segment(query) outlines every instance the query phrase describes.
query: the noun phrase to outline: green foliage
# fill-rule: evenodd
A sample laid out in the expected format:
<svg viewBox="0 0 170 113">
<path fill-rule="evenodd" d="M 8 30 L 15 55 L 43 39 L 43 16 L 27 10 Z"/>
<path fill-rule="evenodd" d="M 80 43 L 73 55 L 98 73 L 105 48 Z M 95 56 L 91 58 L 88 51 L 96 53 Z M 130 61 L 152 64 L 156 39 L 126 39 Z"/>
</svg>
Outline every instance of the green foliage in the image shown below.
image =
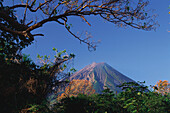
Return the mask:
<svg viewBox="0 0 170 113">
<path fill-rule="evenodd" d="M 67 58 L 59 57 L 57 57 L 58 61 L 52 63 L 49 59 L 50 57 L 46 55 L 44 56 L 37 55 L 39 56 L 37 56 L 40 60 L 45 61 L 49 60 L 49 62 L 43 64 L 38 66 L 30 59 L 28 55 L 23 54 L 19 60 L 16 59 L 12 60 L 6 60 L 1 59 L 0 66 L 0 91 L 1 89 L 0 95 L 0 99 L 2 103 L 4 103 L 1 107 L 1 111 L 6 113 L 15 112 L 23 110 L 27 110 L 30 112 L 40 111 L 46 113 L 44 110 L 48 111 L 46 110 L 48 109 L 44 106 L 43 101 L 46 100 L 47 95 L 52 92 L 56 91 L 58 89 L 53 89 L 54 85 L 56 87 L 62 85 L 62 82 L 59 82 L 59 80 L 65 78 L 63 77 L 67 77 L 67 73 L 63 76 L 62 77 L 59 73 L 63 71 L 67 66 L 67 65 L 63 63 L 71 59 L 73 57 L 68 56 Z M 68 83 L 68 81 L 63 81 L 63 83 Z M 61 52 L 65 54 L 65 50 Z M 54 75 L 57 74 L 58 76 Z"/>
<path fill-rule="evenodd" d="M 72 97 L 63 99 L 58 103 L 54 106 L 53 110 L 56 112 L 67 113 L 71 112 L 96 113 L 169 113 L 170 109 L 169 110 L 170 102 L 170 95 L 164 95 L 166 96 L 161 95 L 156 92 L 151 92 L 153 91 L 148 90 L 147 86 L 144 86 L 144 82 L 135 83 L 131 82 L 127 83 L 125 83 L 119 86 L 120 87 L 125 90 L 124 91 L 116 95 L 107 87 L 105 89 L 102 94 L 97 94 L 89 96 L 83 95 L 81 94 L 76 97 Z"/>
<path fill-rule="evenodd" d="M 94 102 L 92 98 L 86 95 L 83 95 L 81 94 L 76 97 L 65 98 L 61 100 L 61 102 L 55 105 L 55 107 L 53 109 L 54 112 L 65 113 L 76 113 L 78 112 L 87 113 L 85 112 L 89 113 L 93 113 L 94 111 L 95 102 Z"/>
<path fill-rule="evenodd" d="M 170 98 L 168 98 L 164 96 L 160 95 L 159 94 L 155 92 L 150 92 L 152 91 L 148 90 L 148 87 L 143 85 L 144 82 L 135 83 L 131 82 L 132 83 L 125 83 L 119 87 L 123 87 L 121 88 L 125 90 L 125 91 L 120 93 L 117 97 L 117 101 L 118 99 L 120 104 L 123 108 L 127 109 L 128 112 L 135 113 L 151 112 L 155 112 L 157 113 L 159 112 L 164 113 L 168 113 L 167 109 L 170 104 L 165 102 L 164 99 L 167 100 L 167 99 L 170 100 Z"/>
<path fill-rule="evenodd" d="M 4 102 L 4 104 L 0 106 L 2 107 L 1 112 L 13 112 L 17 110 L 21 109 L 27 105 L 28 104 L 40 104 L 42 100 L 44 100 L 48 92 L 47 91 L 50 87 L 49 83 L 50 85 L 52 78 L 48 75 L 50 74 L 45 73 L 44 74 L 45 70 L 38 68 L 35 64 L 35 63 L 30 60 L 29 59 L 25 54 L 19 62 L 11 61 L 5 61 L 5 60 L 0 63 L 0 88 L 1 92 L 0 93 L 0 99 L 3 104 Z"/>
<path fill-rule="evenodd" d="M 42 101 L 42 103 L 40 104 L 29 104 L 26 109 L 21 110 L 21 112 L 28 112 L 31 113 L 29 112 L 33 113 L 37 112 L 46 113 L 50 113 L 51 112 L 48 106 L 48 102 L 46 101 Z"/>
<path fill-rule="evenodd" d="M 65 62 L 73 58 L 76 55 L 70 54 L 72 55 L 67 55 L 65 50 L 58 52 L 56 48 L 52 48 L 57 54 L 59 56 L 55 56 L 55 62 L 51 62 L 50 60 L 50 56 L 44 55 L 46 56 L 40 56 L 38 53 L 37 58 L 44 62 L 40 64 L 42 65 L 36 65 L 29 57 L 29 55 L 21 54 L 20 51 L 32 43 L 33 39 L 19 35 L 15 35 L 5 31 L 6 30 L 0 30 L 0 91 L 1 89 L 0 95 L 0 99 L 2 103 L 4 103 L 1 107 L 1 112 L 8 113 L 15 112 L 24 108 L 29 104 L 33 105 L 31 108 L 32 110 L 39 109 L 41 104 L 42 104 L 43 100 L 45 100 L 48 93 L 52 92 L 52 88 L 54 83 L 57 87 L 59 81 L 55 80 L 56 79 L 54 75 L 55 74 L 62 71 L 67 67 L 64 63 Z M 9 8 L 5 6 L 4 5 L 3 7 L 2 0 L 0 2 L 0 10 L 2 11 L 4 10 L 6 14 L 10 16 L 11 18 L 12 19 L 17 20 L 16 16 L 14 14 L 14 10 L 5 10 Z M 2 18 L 0 18 L 0 23 L 4 26 L 13 30 L 16 30 L 10 24 L 10 23 Z M 62 75 L 58 78 L 62 79 Z"/>
<path fill-rule="evenodd" d="M 95 109 L 96 107 L 95 112 L 96 113 L 112 113 L 124 111 L 124 109 L 123 109 L 117 104 L 116 103 L 116 95 L 112 92 L 114 91 L 110 91 L 110 90 L 107 86 L 106 89 L 103 90 L 103 94 L 98 94 L 93 97 L 95 101 L 96 104 Z"/>
<path fill-rule="evenodd" d="M 17 55 L 16 54 L 16 53 L 21 51 L 22 49 L 26 47 L 32 43 L 33 39 L 30 39 L 30 38 L 19 35 L 13 34 L 10 33 L 2 30 L 0 30 L 0 59 L 12 59 L 10 58 L 14 59 L 17 58 L 17 59 L 21 56 Z M 17 18 L 14 14 L 14 10 L 5 10 L 9 7 L 6 6 L 3 6 L 3 5 L 0 0 L 0 10 L 3 11 L 13 19 L 14 19 L 16 22 Z M 4 26 L 13 30 L 14 30 L 16 29 L 12 27 L 14 26 L 9 25 L 11 24 L 7 22 L 7 21 L 2 18 L 0 18 L 0 23 Z"/>
</svg>

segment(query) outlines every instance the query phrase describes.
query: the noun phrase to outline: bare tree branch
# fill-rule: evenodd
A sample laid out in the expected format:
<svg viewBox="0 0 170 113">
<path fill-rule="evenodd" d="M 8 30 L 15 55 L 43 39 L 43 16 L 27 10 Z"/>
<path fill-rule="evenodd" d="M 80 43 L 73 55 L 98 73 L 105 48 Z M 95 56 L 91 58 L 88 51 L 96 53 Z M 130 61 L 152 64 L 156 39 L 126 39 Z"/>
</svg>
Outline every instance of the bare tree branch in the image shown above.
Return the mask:
<svg viewBox="0 0 170 113">
<path fill-rule="evenodd" d="M 25 24 L 26 14 L 28 6 L 28 0 L 27 0 L 25 9 L 24 13 L 23 24 Z"/>
</svg>

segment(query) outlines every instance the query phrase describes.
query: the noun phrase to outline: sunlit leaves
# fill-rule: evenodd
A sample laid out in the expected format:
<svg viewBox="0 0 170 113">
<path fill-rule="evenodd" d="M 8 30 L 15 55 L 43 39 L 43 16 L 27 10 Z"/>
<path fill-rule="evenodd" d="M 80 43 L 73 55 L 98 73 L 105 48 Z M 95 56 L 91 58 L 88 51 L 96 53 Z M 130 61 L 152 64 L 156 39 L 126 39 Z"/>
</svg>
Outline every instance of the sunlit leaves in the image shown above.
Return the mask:
<svg viewBox="0 0 170 113">
<path fill-rule="evenodd" d="M 58 49 L 56 48 L 52 48 L 52 50 L 57 54 L 55 55 L 54 56 L 54 61 L 53 61 L 49 58 L 51 57 L 46 55 L 42 56 L 39 56 L 41 55 L 37 54 L 37 58 L 38 58 L 40 64 L 43 65 L 45 64 L 46 66 L 50 66 L 50 67 L 54 65 L 56 63 L 54 62 L 61 63 L 59 62 L 64 62 L 71 59 L 75 57 L 75 56 L 72 52 L 69 56 L 69 53 L 68 55 L 65 48 L 63 51 L 58 51 Z M 64 65 L 60 67 L 62 71 L 66 68 L 66 64 L 64 64 Z"/>
<path fill-rule="evenodd" d="M 61 94 L 57 99 L 57 100 L 61 100 L 63 98 L 74 96 L 78 96 L 78 94 L 82 94 L 91 95 L 95 93 L 95 89 L 94 91 L 93 86 L 91 82 L 87 80 L 72 80 L 66 88 L 65 87 L 64 93 Z"/>
<path fill-rule="evenodd" d="M 167 80 L 161 81 L 163 80 L 159 80 L 155 86 L 156 88 L 157 86 L 157 90 L 156 91 L 161 94 L 164 95 L 170 94 L 170 84 Z"/>
</svg>

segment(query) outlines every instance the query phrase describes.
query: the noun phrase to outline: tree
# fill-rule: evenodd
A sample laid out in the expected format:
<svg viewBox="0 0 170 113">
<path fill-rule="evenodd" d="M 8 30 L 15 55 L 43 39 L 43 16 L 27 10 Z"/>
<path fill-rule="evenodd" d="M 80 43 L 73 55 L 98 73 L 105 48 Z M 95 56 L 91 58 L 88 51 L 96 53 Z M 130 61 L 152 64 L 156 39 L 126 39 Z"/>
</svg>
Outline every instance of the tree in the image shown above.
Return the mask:
<svg viewBox="0 0 170 113">
<path fill-rule="evenodd" d="M 66 88 L 65 87 L 64 93 L 61 94 L 57 99 L 58 100 L 62 100 L 60 99 L 73 96 L 77 96 L 78 94 L 91 95 L 95 93 L 95 89 L 94 91 L 93 86 L 91 82 L 87 80 L 82 80 L 76 79 L 78 80 L 72 80 Z"/>
<path fill-rule="evenodd" d="M 169 92 L 170 94 L 170 82 L 169 84 L 167 80 L 161 81 L 163 80 L 159 80 L 155 86 L 154 89 L 156 86 L 157 90 L 156 91 L 161 94 L 164 95 L 168 94 Z"/>
<path fill-rule="evenodd" d="M 12 112 L 18 112 L 22 109 L 29 106 L 27 105 L 30 104 L 36 104 L 40 105 L 43 101 L 47 101 L 46 100 L 47 95 L 53 91 L 56 91 L 58 86 L 62 86 L 67 82 L 65 81 L 60 82 L 59 80 L 62 78 L 69 76 L 66 73 L 65 76 L 61 76 L 62 71 L 66 68 L 66 63 L 76 55 L 72 54 L 65 54 L 66 50 L 59 52 L 54 48 L 52 49 L 58 53 L 54 56 L 55 58 L 54 62 L 51 62 L 45 63 L 41 65 L 37 65 L 26 55 L 21 54 L 20 51 L 24 48 L 31 44 L 33 40 L 27 37 L 9 32 L 5 30 L 0 30 L 0 84 L 0 91 L 1 89 L 0 95 L 1 105 L 1 112 L 11 113 Z M 7 28 L 12 30 L 16 30 L 16 26 L 12 26 L 12 24 L 8 22 L 10 20 L 5 20 L 4 18 L 0 17 L 0 23 Z M 12 20 L 16 22 L 17 18 L 14 13 L 14 10 L 9 10 L 5 12 L 7 17 Z M 1 12 L 9 8 L 8 6 L 3 6 L 3 1 L 0 0 L 0 12 Z M 42 62 L 43 61 L 49 60 L 47 56 L 39 56 L 39 60 L 40 58 Z M 59 77 L 60 79 L 55 79 Z M 55 89 L 52 87 L 56 87 Z"/>
<path fill-rule="evenodd" d="M 66 74 L 62 73 L 66 66 L 67 61 L 68 61 L 73 58 L 74 54 L 66 55 L 62 55 L 67 51 L 63 50 L 65 51 L 58 52 L 54 62 L 48 62 L 44 64 L 40 65 L 37 65 L 26 56 L 22 55 L 20 61 L 16 62 L 12 60 L 1 60 L 4 62 L 0 62 L 0 88 L 1 92 L 0 93 L 0 97 L 1 103 L 4 103 L 0 106 L 1 108 L 1 112 L 11 113 L 12 112 L 18 112 L 22 109 L 29 108 L 29 104 L 34 104 L 37 106 L 42 104 L 42 102 L 46 101 L 46 96 L 52 92 L 59 90 L 57 89 L 68 82 L 66 81 L 60 81 L 60 79 L 64 79 L 64 78 L 69 76 L 70 75 L 66 73 Z M 44 62 L 49 59 L 48 58 L 47 56 L 39 56 L 41 61 L 42 59 Z"/>
<path fill-rule="evenodd" d="M 30 39 L 21 35 L 13 34 L 3 29 L 0 29 L 0 59 L 2 62 L 2 59 L 17 59 L 21 58 L 19 54 L 21 50 L 29 45 L 30 45 L 33 40 Z M 0 26 L 4 25 L 3 26 L 3 27 L 13 30 L 15 30 L 15 26 L 12 26 L 8 21 L 1 17 L 2 15 L 0 17 Z M 14 13 L 14 10 L 7 10 L 9 11 L 5 11 L 6 16 L 10 18 L 7 19 L 12 19 L 13 21 L 17 21 L 17 18 Z M 1 12 L 7 9 L 9 7 L 7 6 L 3 6 L 2 1 L 0 0 L 0 12 Z"/>
<path fill-rule="evenodd" d="M 166 95 L 166 96 L 156 93 L 152 91 L 148 90 L 148 87 L 144 85 L 144 82 L 135 83 L 131 82 L 127 83 L 124 83 L 118 87 L 120 87 L 125 90 L 115 95 L 107 86 L 105 90 L 104 90 L 102 94 L 96 94 L 88 96 L 82 94 L 75 97 L 68 97 L 63 99 L 58 103 L 56 105 L 53 110 L 57 112 L 62 112 L 66 113 L 75 112 L 92 113 L 106 113 L 104 112 L 111 113 L 155 113 L 160 113 L 158 112 L 165 113 L 169 113 L 170 109 L 169 110 L 170 102 L 170 95 Z"/>
<path fill-rule="evenodd" d="M 169 112 L 170 98 L 167 96 L 169 95 L 165 96 L 162 95 L 149 90 L 147 85 L 146 87 L 144 84 L 146 82 L 140 82 L 136 83 L 131 82 L 127 83 L 124 83 L 118 87 L 122 87 L 122 88 L 124 91 L 117 95 L 116 101 L 118 101 L 115 103 L 119 103 L 119 105 L 123 107 L 123 108 L 127 110 L 127 112 L 134 113 L 153 112 L 159 113 L 157 112 L 167 113 Z"/>
<path fill-rule="evenodd" d="M 138 0 L 134 2 L 130 0 L 75 0 L 43 0 L 39 1 L 35 0 L 22 0 L 21 3 L 18 2 L 10 6 L 4 8 L 3 0 L 1 0 L 0 5 L 1 3 L 0 18 L 4 21 L 2 21 L 0 21 L 0 30 L 7 32 L 11 34 L 20 36 L 25 37 L 25 40 L 30 40 L 27 42 L 31 42 L 33 41 L 35 36 L 43 36 L 43 34 L 36 34 L 30 33 L 36 29 L 41 27 L 46 23 L 52 22 L 52 21 L 64 26 L 68 31 L 70 33 L 81 42 L 85 43 L 87 44 L 89 48 L 91 48 L 95 49 L 96 47 L 96 43 L 89 41 L 89 37 L 88 37 L 84 39 L 76 35 L 72 32 L 70 28 L 71 26 L 68 22 L 69 18 L 73 17 L 71 16 L 76 16 L 82 18 L 90 27 L 91 25 L 89 22 L 86 18 L 86 16 L 88 16 L 92 15 L 97 16 L 97 15 L 107 21 L 117 25 L 120 26 L 130 26 L 137 29 L 150 30 L 155 29 L 157 24 L 155 21 L 154 15 L 150 16 L 148 14 L 146 7 L 147 6 L 149 2 L 146 0 Z M 8 15 L 9 10 L 10 11 L 16 11 L 16 13 L 19 9 L 23 12 L 23 16 L 21 18 L 17 17 L 13 18 L 13 16 Z M 29 17 L 28 14 L 35 15 L 35 18 L 33 17 Z M 4 22 L 10 25 L 11 27 L 5 26 Z M 30 21 L 26 20 L 29 18 L 33 19 Z M 35 19 L 39 18 L 39 20 Z"/>
<path fill-rule="evenodd" d="M 47 95 L 52 90 L 54 86 L 58 86 L 64 83 L 59 80 L 54 78 L 60 76 L 62 69 L 65 68 L 64 63 L 74 57 L 73 53 L 68 56 L 62 56 L 63 52 L 59 52 L 55 58 L 55 62 L 51 63 L 45 63 L 39 66 L 37 65 L 26 56 L 21 54 L 22 49 L 33 43 L 35 36 L 42 36 L 44 35 L 39 33 L 33 34 L 33 31 L 38 28 L 41 28 L 43 25 L 52 21 L 64 26 L 68 31 L 70 33 L 81 42 L 86 43 L 90 49 L 96 49 L 96 43 L 89 41 L 89 37 L 84 39 L 76 35 L 71 30 L 71 25 L 67 22 L 72 16 L 76 16 L 82 18 L 89 26 L 91 25 L 85 17 L 92 15 L 97 16 L 97 15 L 105 20 L 117 25 L 122 26 L 130 26 L 134 28 L 146 30 L 150 30 L 155 29 L 156 22 L 153 20 L 152 16 L 148 16 L 147 12 L 145 8 L 149 2 L 145 0 L 138 0 L 135 5 L 129 0 L 76 0 L 38 0 L 21 0 L 21 2 L 16 2 L 11 6 L 4 4 L 3 0 L 0 0 L 0 91 L 0 97 L 1 103 L 6 103 L 0 107 L 2 107 L 1 111 L 8 113 L 21 111 L 20 110 L 25 107 L 28 107 L 27 104 L 41 104 Z M 45 60 L 48 60 L 46 55 L 44 56 Z M 34 15 L 29 17 L 28 14 Z M 19 14 L 23 11 L 23 15 Z M 39 56 L 40 59 L 44 57 Z"/>
</svg>

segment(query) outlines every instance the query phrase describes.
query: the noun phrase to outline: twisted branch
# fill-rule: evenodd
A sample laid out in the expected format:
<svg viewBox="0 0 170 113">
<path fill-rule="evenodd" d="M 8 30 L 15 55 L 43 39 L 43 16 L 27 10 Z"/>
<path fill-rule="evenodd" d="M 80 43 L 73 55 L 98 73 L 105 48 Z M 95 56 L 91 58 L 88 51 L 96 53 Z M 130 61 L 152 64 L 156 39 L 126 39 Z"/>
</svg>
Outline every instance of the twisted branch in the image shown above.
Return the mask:
<svg viewBox="0 0 170 113">
<path fill-rule="evenodd" d="M 22 35 L 26 37 L 29 37 L 34 39 L 34 36 L 44 36 L 41 34 L 42 35 L 36 34 L 31 34 L 31 31 L 41 27 L 46 23 L 54 21 L 62 25 L 66 28 L 68 32 L 80 41 L 86 44 L 90 47 L 95 48 L 96 46 L 92 44 L 92 43 L 82 39 L 74 34 L 74 33 L 70 31 L 66 25 L 68 17 L 75 16 L 81 17 L 90 27 L 91 25 L 85 18 L 85 16 L 92 15 L 100 15 L 100 17 L 112 23 L 116 24 L 120 24 L 125 26 L 129 26 L 137 29 L 150 30 L 155 29 L 157 24 L 158 23 L 154 22 L 152 18 L 149 18 L 152 16 L 147 16 L 147 11 L 146 13 L 143 9 L 148 5 L 148 0 L 139 0 L 138 4 L 134 7 L 130 6 L 130 1 L 128 0 L 103 0 L 102 2 L 99 0 L 82 0 L 84 1 L 76 0 L 69 0 L 71 1 L 63 0 L 60 1 L 56 0 L 45 0 L 45 2 L 41 3 L 38 5 L 36 5 L 36 0 L 30 1 L 29 5 L 27 0 L 26 4 L 17 4 L 12 6 L 5 10 L 0 9 L 0 18 L 2 18 L 7 21 L 10 25 L 14 27 L 15 29 L 6 28 L 3 24 L 4 23 L 0 23 L 0 30 L 4 30 L 8 32 L 13 34 Z M 30 12 L 35 13 L 35 12 L 40 11 L 44 14 L 45 18 L 42 19 L 38 22 L 32 25 L 29 25 L 35 21 L 28 22 L 30 23 L 25 24 L 26 16 L 26 11 L 28 8 Z M 25 8 L 24 18 L 23 21 L 24 23 L 20 23 L 7 15 L 5 12 L 13 9 L 17 9 L 18 8 Z M 59 19 L 63 20 L 64 22 L 59 21 Z"/>
</svg>

